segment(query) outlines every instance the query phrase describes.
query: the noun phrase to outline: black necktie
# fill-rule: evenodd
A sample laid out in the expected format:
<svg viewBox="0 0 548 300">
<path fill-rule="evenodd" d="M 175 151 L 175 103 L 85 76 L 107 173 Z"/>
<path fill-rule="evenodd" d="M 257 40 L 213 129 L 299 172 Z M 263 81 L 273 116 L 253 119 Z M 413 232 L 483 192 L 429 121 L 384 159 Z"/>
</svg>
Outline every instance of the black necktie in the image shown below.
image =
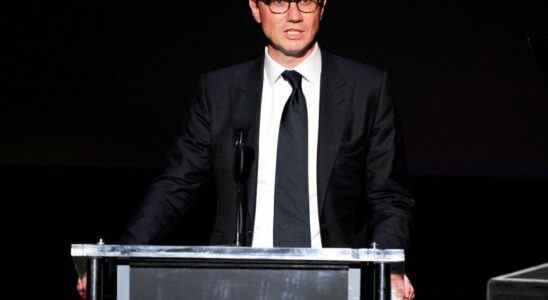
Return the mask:
<svg viewBox="0 0 548 300">
<path fill-rule="evenodd" d="M 292 86 L 292 92 L 284 108 L 281 119 L 278 139 L 275 186 L 274 209 L 274 246 L 281 247 L 310 247 L 310 231 L 308 185 L 308 145 L 307 122 L 307 110 L 306 101 L 301 88 L 301 81 L 302 77 L 297 71 L 283 71 L 282 76 Z"/>
</svg>

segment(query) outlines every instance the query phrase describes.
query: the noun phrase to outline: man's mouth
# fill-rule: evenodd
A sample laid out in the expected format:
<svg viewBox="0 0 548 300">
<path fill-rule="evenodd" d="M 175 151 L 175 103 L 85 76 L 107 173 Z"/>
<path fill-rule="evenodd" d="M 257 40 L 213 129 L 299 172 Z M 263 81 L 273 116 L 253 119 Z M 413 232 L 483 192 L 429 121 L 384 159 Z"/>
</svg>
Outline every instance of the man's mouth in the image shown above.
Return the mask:
<svg viewBox="0 0 548 300">
<path fill-rule="evenodd" d="M 293 29 L 286 29 L 285 32 L 286 36 L 291 39 L 296 39 L 301 38 L 304 32 L 303 30 Z"/>
</svg>

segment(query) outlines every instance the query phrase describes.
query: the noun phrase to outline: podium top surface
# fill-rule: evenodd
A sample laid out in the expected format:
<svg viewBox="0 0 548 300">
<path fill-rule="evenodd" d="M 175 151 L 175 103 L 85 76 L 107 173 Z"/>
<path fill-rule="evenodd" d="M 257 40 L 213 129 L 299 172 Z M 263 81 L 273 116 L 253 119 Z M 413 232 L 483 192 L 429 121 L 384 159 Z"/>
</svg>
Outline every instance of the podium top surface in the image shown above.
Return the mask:
<svg viewBox="0 0 548 300">
<path fill-rule="evenodd" d="M 288 261 L 309 261 L 351 263 L 363 263 L 367 262 L 388 263 L 404 262 L 405 258 L 404 251 L 400 249 L 360 249 L 338 248 L 264 248 L 209 246 L 168 246 L 122 245 L 92 244 L 72 244 L 71 249 L 71 256 L 75 258 L 119 258 L 123 259 L 140 258 L 179 259 L 209 259 L 232 260 L 265 260 Z"/>
</svg>

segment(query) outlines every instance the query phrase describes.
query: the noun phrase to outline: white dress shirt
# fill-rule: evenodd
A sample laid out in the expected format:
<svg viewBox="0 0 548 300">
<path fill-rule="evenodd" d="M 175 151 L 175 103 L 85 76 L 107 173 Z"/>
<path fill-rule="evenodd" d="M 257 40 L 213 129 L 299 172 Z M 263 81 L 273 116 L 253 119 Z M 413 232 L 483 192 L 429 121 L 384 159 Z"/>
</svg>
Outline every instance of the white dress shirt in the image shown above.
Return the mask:
<svg viewBox="0 0 548 300">
<path fill-rule="evenodd" d="M 283 109 L 292 91 L 291 85 L 280 76 L 287 68 L 274 61 L 265 48 L 265 55 L 260 117 L 257 187 L 257 192 L 254 229 L 252 247 L 273 247 L 273 226 L 275 181 L 278 133 Z M 306 99 L 308 127 L 308 174 L 309 196 L 309 209 L 311 237 L 311 248 L 322 248 L 320 232 L 317 195 L 317 152 L 319 121 L 320 82 L 322 65 L 320 48 L 315 44 L 312 53 L 301 63 L 293 69 L 302 75 L 302 89 Z"/>
</svg>

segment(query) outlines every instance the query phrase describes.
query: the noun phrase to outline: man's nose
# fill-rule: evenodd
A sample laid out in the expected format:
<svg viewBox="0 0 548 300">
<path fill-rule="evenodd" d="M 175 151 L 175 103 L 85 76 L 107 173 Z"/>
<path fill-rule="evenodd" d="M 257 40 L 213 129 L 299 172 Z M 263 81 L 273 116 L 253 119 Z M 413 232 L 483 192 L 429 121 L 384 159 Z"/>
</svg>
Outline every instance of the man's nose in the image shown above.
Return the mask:
<svg viewBox="0 0 548 300">
<path fill-rule="evenodd" d="M 289 3 L 289 8 L 287 13 L 288 15 L 288 20 L 291 22 L 298 22 L 302 21 L 303 17 L 302 12 L 298 9 L 297 2 L 298 1 L 294 1 Z"/>
</svg>

